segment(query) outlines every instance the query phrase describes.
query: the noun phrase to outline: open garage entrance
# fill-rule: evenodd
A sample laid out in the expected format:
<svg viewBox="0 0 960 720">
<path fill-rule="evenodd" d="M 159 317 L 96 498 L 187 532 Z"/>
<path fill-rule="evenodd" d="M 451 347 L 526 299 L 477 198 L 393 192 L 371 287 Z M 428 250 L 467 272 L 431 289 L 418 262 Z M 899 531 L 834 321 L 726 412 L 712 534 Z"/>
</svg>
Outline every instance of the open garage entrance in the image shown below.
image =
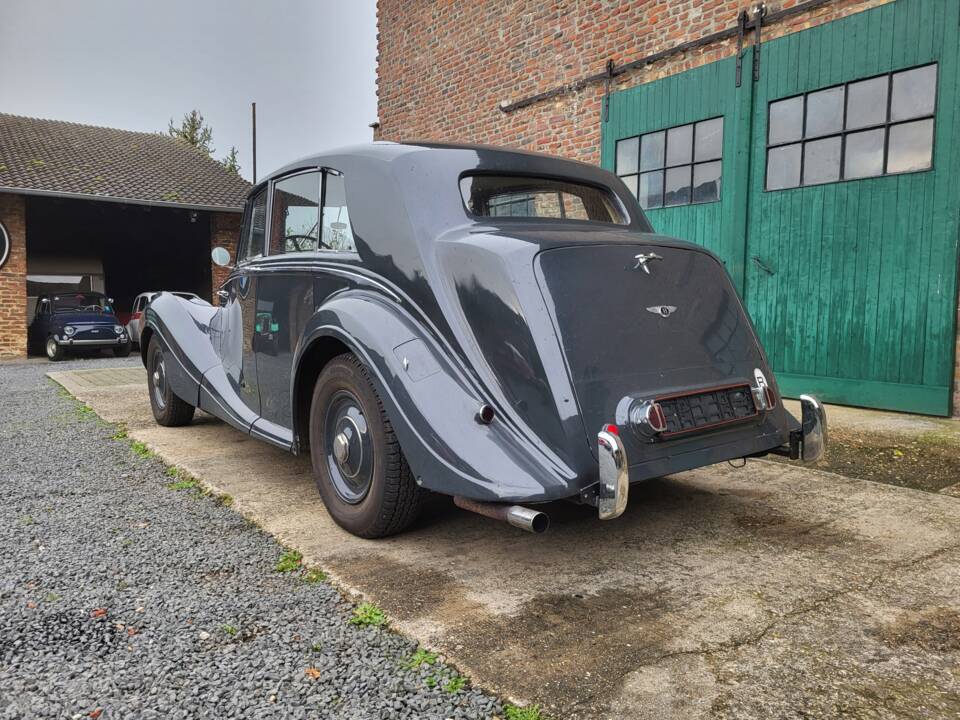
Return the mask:
<svg viewBox="0 0 960 720">
<path fill-rule="evenodd" d="M 26 225 L 29 236 L 27 248 L 27 320 L 33 319 L 37 295 L 46 293 L 81 290 L 102 292 L 112 298 L 121 322 L 126 323 L 135 296 L 144 291 L 167 290 L 192 292 L 207 300 L 211 295 L 210 249 L 210 213 L 197 210 L 46 197 L 27 197 L 26 202 Z"/>
</svg>

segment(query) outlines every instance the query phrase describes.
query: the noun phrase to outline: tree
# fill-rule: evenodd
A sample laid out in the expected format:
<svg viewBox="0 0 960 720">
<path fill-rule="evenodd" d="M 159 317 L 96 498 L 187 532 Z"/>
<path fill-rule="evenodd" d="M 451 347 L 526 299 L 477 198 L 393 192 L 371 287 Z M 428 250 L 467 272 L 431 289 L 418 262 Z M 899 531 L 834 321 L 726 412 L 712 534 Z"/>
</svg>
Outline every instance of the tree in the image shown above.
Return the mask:
<svg viewBox="0 0 960 720">
<path fill-rule="evenodd" d="M 209 156 L 213 154 L 214 150 L 212 146 L 212 129 L 204 124 L 204 119 L 199 110 L 195 109 L 185 114 L 179 127 L 175 126 L 171 117 L 168 127 L 168 134 L 174 138 L 190 145 Z"/>
<path fill-rule="evenodd" d="M 230 151 L 226 157 L 219 161 L 222 166 L 227 170 L 235 174 L 239 175 L 240 171 L 240 166 L 238 156 L 238 149 L 232 145 Z"/>
</svg>

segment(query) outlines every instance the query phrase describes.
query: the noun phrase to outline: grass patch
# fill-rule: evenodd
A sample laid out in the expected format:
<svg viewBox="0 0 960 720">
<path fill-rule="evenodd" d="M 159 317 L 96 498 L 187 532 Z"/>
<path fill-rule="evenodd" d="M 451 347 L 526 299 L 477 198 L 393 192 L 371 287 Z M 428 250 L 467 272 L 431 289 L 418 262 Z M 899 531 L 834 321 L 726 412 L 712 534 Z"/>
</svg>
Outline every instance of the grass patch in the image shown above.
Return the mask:
<svg viewBox="0 0 960 720">
<path fill-rule="evenodd" d="M 295 550 L 288 549 L 284 551 L 275 566 L 275 571 L 279 573 L 287 573 L 295 571 L 300 568 L 302 561 L 302 557 L 301 553 Z"/>
<path fill-rule="evenodd" d="M 445 682 L 443 686 L 443 690 L 448 693 L 453 694 L 459 692 L 466 684 L 466 678 L 461 675 L 454 675 Z"/>
<path fill-rule="evenodd" d="M 126 428 L 120 424 L 115 432 L 111 437 L 111 439 L 116 440 L 125 440 L 128 438 L 128 434 Z"/>
<path fill-rule="evenodd" d="M 232 637 L 237 635 L 238 629 L 233 626 L 225 623 L 222 627 L 223 632 Z"/>
<path fill-rule="evenodd" d="M 75 409 L 77 416 L 82 420 L 93 420 L 97 418 L 95 411 L 87 404 L 78 402 Z"/>
<path fill-rule="evenodd" d="M 310 584 L 315 584 L 324 582 L 328 579 L 328 575 L 320 568 L 309 568 L 303 576 L 304 581 Z"/>
<path fill-rule="evenodd" d="M 149 458 L 155 455 L 144 442 L 134 440 L 131 444 L 131 448 L 135 454 L 143 458 Z"/>
<path fill-rule="evenodd" d="M 407 660 L 403 665 L 408 669 L 417 669 L 424 665 L 431 666 L 438 660 L 438 653 L 428 651 L 423 648 L 418 648 Z"/>
<path fill-rule="evenodd" d="M 387 620 L 386 616 L 382 610 L 372 603 L 364 602 L 359 605 L 353 610 L 350 624 L 361 627 L 372 626 L 378 627 L 386 624 Z"/>
<path fill-rule="evenodd" d="M 61 596 L 54 592 L 49 592 L 45 595 L 44 600 L 48 603 L 54 603 L 58 602 L 61 598 Z"/>
<path fill-rule="evenodd" d="M 214 498 L 216 503 L 225 507 L 232 507 L 234 501 L 231 495 L 223 493 Z"/>
<path fill-rule="evenodd" d="M 544 720 L 538 705 L 522 707 L 507 703 L 504 707 L 504 714 L 505 720 Z"/>
<path fill-rule="evenodd" d="M 319 653 L 323 651 L 323 647 L 322 643 L 317 642 L 312 644 L 311 649 L 314 653 Z"/>
<path fill-rule="evenodd" d="M 184 476 L 177 480 L 166 485 L 167 488 L 174 491 L 179 491 L 199 488 L 199 483 L 195 478 L 188 476 Z"/>
</svg>

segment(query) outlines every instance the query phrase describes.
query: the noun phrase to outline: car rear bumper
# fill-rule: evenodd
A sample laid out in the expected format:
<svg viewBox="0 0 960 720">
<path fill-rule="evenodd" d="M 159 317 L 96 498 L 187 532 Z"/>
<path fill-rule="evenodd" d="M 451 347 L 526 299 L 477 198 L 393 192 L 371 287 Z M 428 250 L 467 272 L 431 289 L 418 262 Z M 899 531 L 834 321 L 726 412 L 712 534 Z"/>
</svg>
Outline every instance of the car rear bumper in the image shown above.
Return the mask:
<svg viewBox="0 0 960 720">
<path fill-rule="evenodd" d="M 772 453 L 807 462 L 814 462 L 822 457 L 827 445 L 827 419 L 822 403 L 812 396 L 801 395 L 802 418 L 801 428 L 787 432 L 789 440 L 786 444 L 780 443 L 770 446 L 773 436 L 760 436 L 747 443 L 740 440 L 727 444 L 703 448 L 687 453 L 630 466 L 625 448 L 613 426 L 606 426 L 598 433 L 599 479 L 591 498 L 587 493 L 581 493 L 581 498 L 597 505 L 600 520 L 617 518 L 626 509 L 630 483 L 673 472 L 677 472 L 737 458 L 755 457 Z"/>
</svg>

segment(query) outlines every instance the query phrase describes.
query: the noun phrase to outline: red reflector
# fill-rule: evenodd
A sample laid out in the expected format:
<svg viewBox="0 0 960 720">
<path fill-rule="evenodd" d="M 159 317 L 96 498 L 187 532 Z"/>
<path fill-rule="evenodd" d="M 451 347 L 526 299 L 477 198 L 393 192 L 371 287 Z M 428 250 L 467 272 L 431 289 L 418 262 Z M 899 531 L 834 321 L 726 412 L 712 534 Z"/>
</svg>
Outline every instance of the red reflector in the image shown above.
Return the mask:
<svg viewBox="0 0 960 720">
<path fill-rule="evenodd" d="M 650 405 L 647 415 L 647 422 L 654 431 L 659 432 L 663 432 L 667 426 L 664 414 L 660 405 L 661 404 L 655 402 Z"/>
<path fill-rule="evenodd" d="M 775 408 L 777 404 L 777 400 L 776 396 L 772 390 L 769 386 L 764 386 L 764 392 L 767 405 L 767 409 L 771 409 Z"/>
<path fill-rule="evenodd" d="M 603 431 L 614 435 L 619 436 L 619 430 L 616 424 L 607 424 L 603 426 Z"/>
<path fill-rule="evenodd" d="M 136 320 L 140 318 L 142 314 L 141 312 L 137 312 L 133 314 L 131 318 L 132 320 Z"/>
</svg>

